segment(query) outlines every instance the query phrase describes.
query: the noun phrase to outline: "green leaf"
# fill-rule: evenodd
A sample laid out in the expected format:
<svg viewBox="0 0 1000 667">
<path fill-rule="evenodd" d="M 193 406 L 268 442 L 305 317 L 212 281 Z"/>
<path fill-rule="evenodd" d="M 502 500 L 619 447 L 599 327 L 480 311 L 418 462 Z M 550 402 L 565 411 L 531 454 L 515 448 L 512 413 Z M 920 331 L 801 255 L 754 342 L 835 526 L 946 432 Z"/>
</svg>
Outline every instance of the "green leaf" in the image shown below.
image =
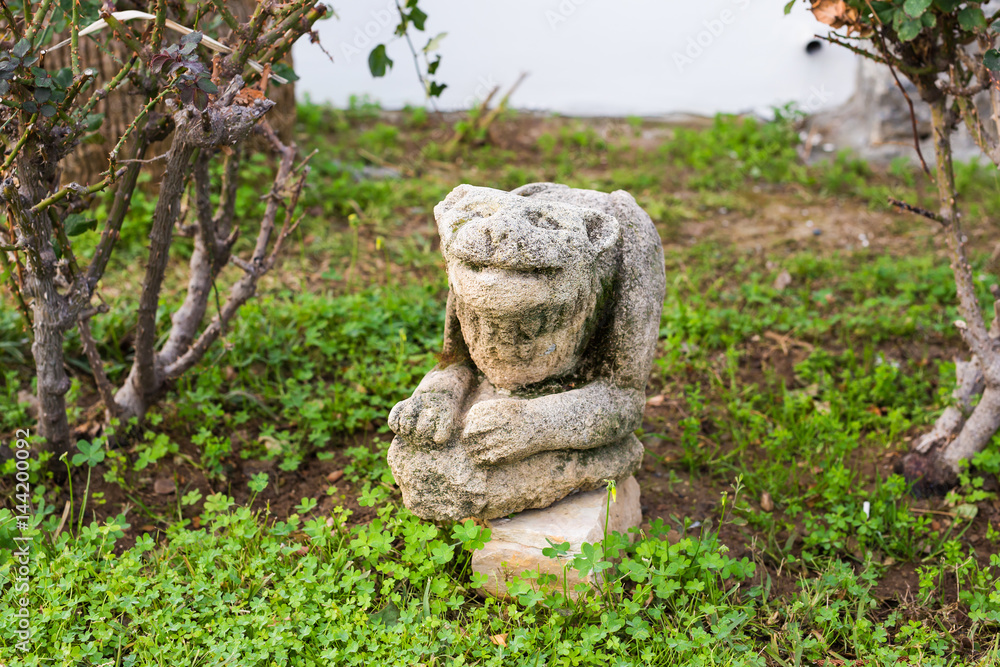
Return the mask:
<svg viewBox="0 0 1000 667">
<path fill-rule="evenodd" d="M 961 27 L 966 30 L 971 31 L 986 28 L 986 20 L 982 10 L 978 7 L 967 7 L 958 13 L 958 20 Z"/>
<path fill-rule="evenodd" d="M 288 64 L 280 62 L 272 66 L 272 71 L 279 76 L 285 79 L 290 83 L 299 80 L 298 76 Z"/>
<path fill-rule="evenodd" d="M 428 15 L 418 8 L 418 7 L 414 7 L 409 14 L 409 20 L 413 22 L 414 26 L 419 30 L 423 32 L 427 16 Z"/>
<path fill-rule="evenodd" d="M 369 66 L 372 76 L 377 78 L 385 76 L 387 69 L 392 67 L 393 61 L 386 55 L 386 49 L 384 44 L 379 44 L 370 52 L 368 60 Z"/>
<path fill-rule="evenodd" d="M 916 18 L 920 17 L 930 6 L 933 0 L 905 0 L 903 7 L 904 12 L 911 17 Z"/>
<path fill-rule="evenodd" d="M 934 0 L 934 6 L 941 11 L 949 13 L 955 10 L 961 4 L 963 0 Z"/>
<path fill-rule="evenodd" d="M 82 214 L 76 213 L 67 216 L 64 221 L 64 227 L 66 235 L 71 237 L 80 235 L 84 233 L 95 229 L 97 223 L 96 219 L 89 218 Z"/>
<path fill-rule="evenodd" d="M 14 45 L 11 52 L 16 58 L 23 58 L 27 53 L 31 46 L 31 42 L 27 38 L 23 38 Z"/>
<path fill-rule="evenodd" d="M 72 83 L 73 79 L 72 70 L 68 68 L 62 68 L 55 73 L 52 78 L 59 88 L 68 88 Z"/>
<path fill-rule="evenodd" d="M 187 44 L 192 43 L 197 44 L 201 42 L 203 37 L 203 33 L 199 31 L 194 31 L 181 37 L 180 42 L 183 44 Z"/>
<path fill-rule="evenodd" d="M 919 19 L 911 19 L 902 22 L 897 32 L 900 40 L 904 42 L 910 41 L 916 37 L 924 27 Z"/>
<path fill-rule="evenodd" d="M 267 472 L 259 472 L 252 476 L 248 484 L 249 489 L 254 493 L 261 493 L 268 485 L 269 477 Z"/>
<path fill-rule="evenodd" d="M 453 537 L 462 542 L 465 548 L 470 551 L 474 551 L 483 548 L 490 539 L 491 535 L 491 530 L 477 525 L 471 520 L 466 520 L 464 523 L 456 525 L 453 529 Z"/>
<path fill-rule="evenodd" d="M 546 541 L 551 545 L 542 549 L 543 555 L 549 558 L 556 558 L 564 556 L 567 554 L 571 546 L 569 542 L 565 542 L 558 544 L 554 542 L 550 539 L 546 537 Z"/>
<path fill-rule="evenodd" d="M 784 7 L 784 15 L 788 15 L 793 7 L 796 1 L 797 0 L 789 0 Z"/>
<path fill-rule="evenodd" d="M 369 621 L 373 624 L 381 622 L 387 627 L 391 627 L 395 625 L 399 622 L 400 614 L 399 609 L 390 601 L 382 610 L 369 616 Z"/>
<path fill-rule="evenodd" d="M 56 115 L 57 109 L 53 106 L 49 104 L 44 104 L 40 109 L 40 114 L 44 117 L 52 117 Z"/>
<path fill-rule="evenodd" d="M 206 93 L 213 94 L 218 93 L 218 87 L 208 78 L 202 78 L 198 80 L 197 85 L 200 89 Z"/>
<path fill-rule="evenodd" d="M 441 32 L 432 38 L 428 40 L 427 44 L 424 46 L 423 51 L 426 55 L 427 54 L 434 51 L 440 46 L 442 40 L 447 36 L 448 32 Z"/>
<path fill-rule="evenodd" d="M 82 440 L 77 442 L 77 447 L 80 453 L 74 455 L 71 460 L 74 466 L 85 464 L 92 467 L 102 462 L 105 458 L 105 454 L 102 442 L 96 442 L 92 443 Z"/>
<path fill-rule="evenodd" d="M 896 8 L 889 2 L 872 1 L 872 7 L 879 21 L 884 24 L 890 24 L 897 25 L 897 17 L 905 17 L 905 13 Z"/>
<path fill-rule="evenodd" d="M 104 121 L 105 117 L 104 113 L 91 113 L 86 116 L 85 123 L 88 131 L 93 132 L 100 128 Z"/>
<path fill-rule="evenodd" d="M 974 519 L 978 513 L 978 507 L 974 504 L 966 503 L 955 507 L 955 513 L 961 517 L 970 520 Z"/>
</svg>

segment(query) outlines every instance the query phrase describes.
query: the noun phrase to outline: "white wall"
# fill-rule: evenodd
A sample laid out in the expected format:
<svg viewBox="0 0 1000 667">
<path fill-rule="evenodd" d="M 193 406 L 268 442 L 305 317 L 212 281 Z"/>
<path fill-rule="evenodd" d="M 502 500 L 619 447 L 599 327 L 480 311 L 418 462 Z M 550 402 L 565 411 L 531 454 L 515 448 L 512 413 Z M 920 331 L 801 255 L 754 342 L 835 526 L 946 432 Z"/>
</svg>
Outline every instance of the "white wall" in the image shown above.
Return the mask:
<svg viewBox="0 0 1000 667">
<path fill-rule="evenodd" d="M 414 42 L 420 49 L 430 36 L 447 31 L 440 50 L 443 56 L 437 78 L 449 85 L 439 103 L 440 109 L 466 109 L 497 84 L 505 91 L 523 70 L 530 73 L 512 99 L 512 106 L 578 115 L 654 115 L 672 112 L 701 113 L 759 111 L 793 100 L 809 112 L 838 105 L 850 96 L 855 82 L 855 56 L 844 50 L 825 43 L 815 55 L 806 55 L 805 46 L 822 28 L 800 2 L 789 17 L 781 13 L 786 0 L 421 0 L 421 6 L 429 16 L 425 33 L 415 33 Z M 367 94 L 389 109 L 425 102 L 406 43 L 391 34 L 396 21 L 387 9 L 395 6 L 392 0 L 332 0 L 338 17 L 320 23 L 320 41 L 334 59 L 332 63 L 317 47 L 303 40 L 295 48 L 299 95 L 344 106 L 351 94 Z M 395 66 L 384 79 L 372 80 L 366 59 L 373 45 L 386 42 Z"/>
</svg>

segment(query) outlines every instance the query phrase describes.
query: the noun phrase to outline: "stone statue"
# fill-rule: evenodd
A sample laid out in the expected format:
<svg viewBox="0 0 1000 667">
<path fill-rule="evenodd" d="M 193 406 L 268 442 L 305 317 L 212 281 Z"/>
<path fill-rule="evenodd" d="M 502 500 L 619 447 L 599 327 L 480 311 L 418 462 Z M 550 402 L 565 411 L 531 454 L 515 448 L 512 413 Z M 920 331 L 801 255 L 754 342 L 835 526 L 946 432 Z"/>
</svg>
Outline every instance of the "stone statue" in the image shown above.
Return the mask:
<svg viewBox="0 0 1000 667">
<path fill-rule="evenodd" d="M 457 187 L 434 209 L 450 282 L 441 362 L 425 376 L 411 397 L 394 406 L 388 423 L 396 435 L 387 457 L 407 507 L 421 517 L 434 520 L 489 519 L 532 508 L 544 508 L 574 492 L 598 488 L 608 479 L 623 480 L 637 470 L 645 450 L 632 431 L 640 426 L 645 402 L 644 392 L 656 346 L 665 286 L 664 263 L 660 239 L 649 216 L 622 190 L 610 194 L 539 182 L 509 192 L 466 185 Z"/>
</svg>

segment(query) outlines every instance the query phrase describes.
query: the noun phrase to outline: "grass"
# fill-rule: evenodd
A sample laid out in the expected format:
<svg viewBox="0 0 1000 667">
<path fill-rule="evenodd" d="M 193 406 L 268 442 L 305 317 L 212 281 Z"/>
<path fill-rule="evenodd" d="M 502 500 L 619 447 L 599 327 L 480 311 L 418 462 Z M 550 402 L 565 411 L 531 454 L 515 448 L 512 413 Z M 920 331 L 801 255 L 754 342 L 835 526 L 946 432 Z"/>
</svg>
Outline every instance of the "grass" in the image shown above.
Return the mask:
<svg viewBox="0 0 1000 667">
<path fill-rule="evenodd" d="M 892 465 L 949 401 L 955 355 L 961 355 L 951 277 L 932 228 L 886 212 L 886 195 L 933 206 L 925 177 L 900 162 L 878 169 L 843 154 L 811 165 L 803 161 L 790 111 L 771 124 L 722 116 L 698 128 L 504 115 L 478 144 L 445 150 L 452 126 L 418 108 L 385 117 L 370 101 L 356 100 L 346 111 L 306 104 L 300 110 L 300 136 L 308 149 L 318 148 L 299 233 L 280 266 L 197 370 L 180 381 L 140 429 L 102 428 L 86 361 L 75 337 L 66 341 L 74 421 L 83 436 L 62 486 L 45 473 L 46 454 L 29 459 L 30 494 L 15 488 L 16 461 L 5 461 L 0 483 L 10 501 L 0 512 L 0 610 L 9 618 L 20 607 L 14 537 L 32 536 L 29 604 L 33 634 L 30 653 L 21 652 L 13 623 L 0 628 L 0 662 L 30 665 L 122 665 L 421 664 L 988 665 L 1000 663 L 1000 484 L 1000 440 L 974 459 L 957 489 L 944 498 L 914 499 Z M 419 520 L 403 507 L 384 458 L 389 436 L 384 417 L 436 362 L 446 291 L 430 209 L 458 182 L 473 182 L 508 189 L 533 180 L 560 180 L 579 187 L 630 190 L 653 217 L 666 244 L 667 294 L 641 438 L 648 449 L 640 479 L 645 521 L 634 543 L 615 533 L 562 563 L 582 574 L 601 573 L 598 584 L 568 592 L 556 577 L 527 573 L 514 582 L 511 602 L 478 599 L 469 555 L 489 538 L 489 528 L 469 522 L 438 526 Z M 104 292 L 110 311 L 93 322 L 113 380 L 128 372 L 134 323 L 127 307 L 153 196 L 138 197 Z M 0 302 L 0 435 L 33 426 L 18 392 L 31 389 L 30 348 L 11 303 Z M 998 186 L 992 171 L 973 163 L 959 168 L 983 306 L 989 310 Z M 247 180 L 263 179 L 270 165 L 262 158 L 247 166 Z M 239 203 L 250 219 L 261 204 L 248 187 Z M 170 272 L 167 301 L 179 299 L 182 272 Z M 119 448 L 106 444 L 115 430 L 134 434 Z M 365 178 L 373 161 L 396 178 Z M 19 533 L 14 515 L 30 514 L 32 528 Z M 177 491 L 157 494 L 154 483 L 171 482 Z"/>
</svg>

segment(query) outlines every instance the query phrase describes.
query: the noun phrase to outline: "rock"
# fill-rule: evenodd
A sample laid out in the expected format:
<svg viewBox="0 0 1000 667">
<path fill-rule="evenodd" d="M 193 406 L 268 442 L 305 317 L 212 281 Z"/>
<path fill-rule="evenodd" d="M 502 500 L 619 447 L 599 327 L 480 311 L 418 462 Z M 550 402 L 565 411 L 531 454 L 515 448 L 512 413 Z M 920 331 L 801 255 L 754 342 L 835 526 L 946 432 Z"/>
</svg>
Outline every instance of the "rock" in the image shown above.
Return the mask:
<svg viewBox="0 0 1000 667">
<path fill-rule="evenodd" d="M 487 576 L 487 584 L 477 592 L 484 596 L 507 597 L 507 584 L 516 576 L 528 570 L 556 575 L 561 589 L 565 569 L 567 586 L 570 593 L 579 582 L 595 583 L 593 574 L 581 579 L 570 565 L 574 555 L 580 553 L 581 543 L 596 544 L 604 539 L 607 493 L 604 489 L 572 495 L 545 509 L 525 511 L 509 519 L 491 521 L 492 537 L 483 549 L 473 552 L 472 570 Z M 642 519 L 639 500 L 639 486 L 633 476 L 618 484 L 616 501 L 612 503 L 607 532 L 627 533 L 629 528 L 640 525 Z M 548 539 L 557 544 L 570 542 L 570 549 L 564 557 L 551 558 L 544 555 L 541 551 L 549 546 Z"/>
<path fill-rule="evenodd" d="M 604 193 L 539 182 L 510 192 L 462 185 L 434 208 L 450 282 L 442 362 L 424 377 L 410 398 L 394 406 L 388 423 L 396 435 L 387 457 L 408 509 L 425 519 L 448 521 L 471 517 L 489 519 L 551 504 L 573 492 L 600 488 L 607 479 L 624 480 L 639 468 L 644 449 L 632 432 L 641 425 L 646 386 L 658 337 L 665 282 L 661 241 L 649 217 L 626 192 Z"/>
<path fill-rule="evenodd" d="M 167 495 L 176 492 L 176 484 L 172 478 L 157 478 L 154 482 L 154 493 L 162 495 Z"/>
</svg>

